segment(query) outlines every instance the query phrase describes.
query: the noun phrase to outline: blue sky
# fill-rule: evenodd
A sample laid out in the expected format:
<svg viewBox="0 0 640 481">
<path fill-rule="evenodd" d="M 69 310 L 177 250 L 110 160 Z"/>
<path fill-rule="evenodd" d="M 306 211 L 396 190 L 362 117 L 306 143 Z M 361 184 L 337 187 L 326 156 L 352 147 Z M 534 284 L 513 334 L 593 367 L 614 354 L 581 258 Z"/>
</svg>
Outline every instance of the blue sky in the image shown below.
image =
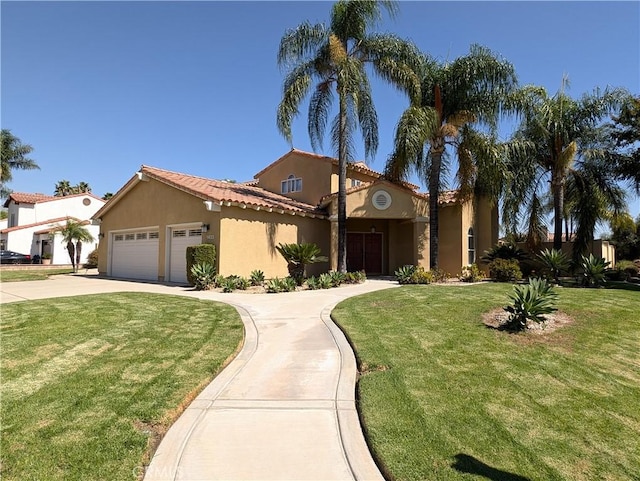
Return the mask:
<svg viewBox="0 0 640 481">
<path fill-rule="evenodd" d="M 1 5 L 1 125 L 35 148 L 32 156 L 42 168 L 38 171 L 17 171 L 8 187 L 16 191 L 52 193 L 56 181 L 88 182 L 96 195 L 117 191 L 142 164 L 219 179 L 247 180 L 291 148 L 276 129 L 275 118 L 284 76 L 275 63 L 278 45 L 284 32 L 305 20 L 327 23 L 332 2 L 303 2 L 23 2 L 3 1 Z M 570 94 L 577 97 L 598 87 L 623 86 L 637 95 L 640 91 L 640 2 L 515 2 L 400 2 L 396 20 L 385 19 L 377 29 L 411 39 L 424 51 L 444 61 L 467 53 L 471 43 L 482 44 L 515 64 L 521 84 L 536 84 L 556 93 L 565 74 L 571 81 Z M 374 81 L 373 96 L 379 117 L 380 147 L 370 167 L 381 171 L 391 150 L 395 125 L 408 100 L 387 85 Z M 306 103 L 294 126 L 293 147 L 311 151 L 306 126 Z M 640 214 L 640 199 L 629 197 L 632 215 Z M 322 153 L 332 155 L 328 140 Z"/>
</svg>

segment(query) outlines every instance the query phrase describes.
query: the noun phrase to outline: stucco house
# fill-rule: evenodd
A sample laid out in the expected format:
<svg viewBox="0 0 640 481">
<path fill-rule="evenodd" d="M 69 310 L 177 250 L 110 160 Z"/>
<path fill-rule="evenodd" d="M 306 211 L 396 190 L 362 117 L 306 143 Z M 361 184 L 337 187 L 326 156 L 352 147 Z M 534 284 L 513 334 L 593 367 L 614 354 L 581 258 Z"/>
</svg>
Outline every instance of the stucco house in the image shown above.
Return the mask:
<svg viewBox="0 0 640 481">
<path fill-rule="evenodd" d="M 99 226 L 90 225 L 91 216 L 105 204 L 104 200 L 90 193 L 83 193 L 60 197 L 36 193 L 23 193 L 13 192 L 6 200 L 4 204 L 8 214 L 8 223 L 6 228 L 0 229 L 0 246 L 2 250 L 10 250 L 33 256 L 47 254 L 52 255 L 52 263 L 62 265 L 71 264 L 68 253 L 60 235 L 55 232 L 56 228 L 65 224 L 68 218 L 87 223 L 86 227 L 96 240 L 93 245 L 85 245 L 82 252 L 81 262 L 85 262 L 88 254 L 97 247 L 98 242 Z"/>
<path fill-rule="evenodd" d="M 186 282 L 186 246 L 212 242 L 217 248 L 219 274 L 248 276 L 253 269 L 261 269 L 268 277 L 287 276 L 286 264 L 275 248 L 279 243 L 314 242 L 329 259 L 329 263 L 311 265 L 311 274 L 335 269 L 337 265 L 337 215 L 338 161 L 332 158 L 293 149 L 255 175 L 255 180 L 243 183 L 226 182 L 161 169 L 144 165 L 93 217 L 100 226 L 99 273 L 107 276 L 173 282 Z M 402 265 L 411 264 L 429 267 L 428 195 L 417 191 L 418 187 L 408 183 L 391 183 L 362 163 L 350 163 L 347 174 L 347 266 L 350 271 L 364 269 L 368 275 L 389 275 Z M 453 274 L 459 273 L 462 267 L 474 261 L 476 256 L 496 243 L 498 238 L 498 209 L 482 198 L 460 204 L 451 191 L 441 195 L 440 238 L 440 267 Z"/>
</svg>

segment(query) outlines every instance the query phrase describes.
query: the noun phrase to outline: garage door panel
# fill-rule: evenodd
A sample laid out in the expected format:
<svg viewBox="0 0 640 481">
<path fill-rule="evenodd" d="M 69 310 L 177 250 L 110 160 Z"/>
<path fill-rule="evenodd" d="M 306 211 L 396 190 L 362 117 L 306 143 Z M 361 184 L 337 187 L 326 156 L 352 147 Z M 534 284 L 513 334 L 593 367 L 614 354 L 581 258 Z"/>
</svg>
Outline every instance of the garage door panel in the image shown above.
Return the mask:
<svg viewBox="0 0 640 481">
<path fill-rule="evenodd" d="M 187 283 L 186 262 L 186 251 L 187 247 L 200 244 L 202 243 L 202 231 L 200 227 L 195 227 L 187 228 L 181 227 L 171 229 L 170 265 L 169 280 L 173 282 Z"/>
<path fill-rule="evenodd" d="M 118 234 L 112 236 L 112 261 L 111 276 L 116 277 L 149 280 L 158 280 L 158 260 L 159 244 L 157 231 L 141 231 L 132 233 Z"/>
</svg>

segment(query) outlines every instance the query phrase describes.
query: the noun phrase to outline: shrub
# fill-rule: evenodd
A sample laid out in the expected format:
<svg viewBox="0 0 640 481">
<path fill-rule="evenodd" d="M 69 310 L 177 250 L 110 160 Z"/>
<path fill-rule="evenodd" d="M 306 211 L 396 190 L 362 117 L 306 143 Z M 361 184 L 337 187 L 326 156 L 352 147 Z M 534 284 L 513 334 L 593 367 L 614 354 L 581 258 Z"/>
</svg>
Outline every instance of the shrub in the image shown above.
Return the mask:
<svg viewBox="0 0 640 481">
<path fill-rule="evenodd" d="M 522 279 L 522 274 L 517 260 L 513 259 L 509 260 L 498 258 L 489 263 L 490 276 L 496 281 L 501 282 L 511 282 Z"/>
<path fill-rule="evenodd" d="M 191 270 L 194 265 L 199 264 L 209 264 L 215 268 L 216 264 L 216 249 L 214 244 L 200 244 L 193 246 L 188 246 L 186 250 L 187 278 L 189 284 L 194 286 L 195 282 Z"/>
<path fill-rule="evenodd" d="M 363 283 L 366 279 L 366 274 L 364 270 L 361 271 L 349 272 L 346 273 L 344 282 L 348 284 L 356 284 Z"/>
<path fill-rule="evenodd" d="M 224 278 L 221 283 L 222 291 L 224 293 L 230 293 L 234 291 L 237 287 L 237 280 L 236 276 L 229 276 L 225 278 Z"/>
<path fill-rule="evenodd" d="M 322 256 L 319 247 L 315 244 L 311 243 L 289 244 L 284 244 L 280 243 L 276 248 L 286 261 L 289 274 L 296 282 L 298 286 L 302 285 L 304 278 L 306 265 L 319 262 L 325 262 L 329 260 L 326 256 Z"/>
<path fill-rule="evenodd" d="M 200 263 L 195 265 L 191 267 L 191 274 L 194 281 L 193 284 L 197 290 L 208 290 L 215 286 L 215 271 L 214 267 L 210 264 L 204 263 Z"/>
<path fill-rule="evenodd" d="M 434 282 L 435 278 L 434 274 L 430 271 L 425 271 L 422 266 L 416 268 L 416 269 L 413 273 L 410 278 L 410 284 L 430 284 Z"/>
<path fill-rule="evenodd" d="M 503 308 L 510 314 L 506 327 L 515 330 L 524 330 L 527 326 L 527 321 L 531 321 L 540 323 L 545 321 L 544 315 L 556 311 L 555 304 L 558 298 L 551 286 L 545 279 L 535 278 L 530 278 L 528 285 L 514 286 L 514 291 L 508 296 L 513 303 Z"/>
<path fill-rule="evenodd" d="M 560 274 L 568 269 L 570 263 L 568 258 L 563 251 L 561 251 L 554 249 L 545 249 L 545 250 L 537 254 L 537 257 L 543 265 L 543 270 L 551 276 L 557 284 L 558 283 Z"/>
<path fill-rule="evenodd" d="M 399 284 L 409 284 L 412 274 L 416 271 L 416 266 L 410 265 L 406 265 L 397 269 L 395 272 L 396 279 Z"/>
<path fill-rule="evenodd" d="M 309 290 L 316 290 L 320 289 L 320 286 L 319 279 L 313 276 L 311 276 L 306 280 L 307 286 Z"/>
<path fill-rule="evenodd" d="M 297 281 L 291 277 L 281 279 L 277 277 L 266 281 L 265 286 L 266 292 L 269 293 L 289 292 L 295 290 L 297 285 Z"/>
<path fill-rule="evenodd" d="M 468 266 L 463 267 L 462 272 L 460 279 L 463 282 L 478 282 L 483 279 L 483 275 L 477 265 L 475 263 Z"/>
<path fill-rule="evenodd" d="M 638 277 L 640 272 L 640 268 L 634 262 L 627 260 L 621 260 L 616 263 L 615 267 L 607 270 L 605 274 L 609 280 L 628 280 L 629 278 Z"/>
<path fill-rule="evenodd" d="M 94 268 L 98 266 L 98 251 L 99 250 L 95 249 L 88 255 L 86 263 L 84 264 L 84 268 Z M 41 257 L 44 258 L 48 255 L 48 258 L 51 258 L 51 254 L 45 254 Z"/>
<path fill-rule="evenodd" d="M 345 282 L 346 278 L 345 274 L 342 273 L 338 271 L 332 271 L 328 273 L 330 277 L 331 281 L 331 287 L 338 287 L 343 283 Z"/>
<path fill-rule="evenodd" d="M 320 289 L 328 289 L 332 287 L 333 285 L 333 281 L 331 277 L 328 273 L 324 273 L 319 276 L 318 281 L 318 282 Z"/>
<path fill-rule="evenodd" d="M 264 283 L 265 277 L 264 272 L 260 270 L 253 270 L 250 274 L 250 281 L 252 286 L 260 286 Z"/>
<path fill-rule="evenodd" d="M 497 259 L 514 260 L 521 261 L 529 259 L 528 253 L 514 244 L 506 243 L 508 244 L 498 244 L 488 251 L 485 251 L 485 254 L 480 259 L 488 263 L 489 263 Z"/>
<path fill-rule="evenodd" d="M 435 282 L 446 282 L 449 278 L 450 277 L 448 273 L 441 269 L 437 268 L 430 271 L 433 276 L 434 283 Z"/>
<path fill-rule="evenodd" d="M 422 266 L 405 265 L 396 270 L 395 274 L 397 281 L 401 284 L 429 284 L 434 282 L 436 276 L 433 271 L 425 271 Z M 438 271 L 439 275 L 444 271 Z"/>
<path fill-rule="evenodd" d="M 596 257 L 590 254 L 589 257 L 581 256 L 582 280 L 582 285 L 586 287 L 599 287 L 606 284 L 605 273 L 610 262 L 606 261 L 600 257 Z"/>
</svg>

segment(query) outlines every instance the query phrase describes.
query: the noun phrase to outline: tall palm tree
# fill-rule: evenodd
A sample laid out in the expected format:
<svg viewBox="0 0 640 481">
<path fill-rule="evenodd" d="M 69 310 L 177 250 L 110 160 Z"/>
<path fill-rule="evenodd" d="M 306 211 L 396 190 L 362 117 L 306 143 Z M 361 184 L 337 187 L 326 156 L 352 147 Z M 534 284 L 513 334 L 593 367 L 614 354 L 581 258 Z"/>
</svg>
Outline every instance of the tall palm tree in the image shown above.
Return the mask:
<svg viewBox="0 0 640 481">
<path fill-rule="evenodd" d="M 311 142 L 315 150 L 321 149 L 328 118 L 332 110 L 335 93 L 338 99 L 337 113 L 331 125 L 332 147 L 337 154 L 339 170 L 338 211 L 338 271 L 346 272 L 346 175 L 347 163 L 353 160 L 353 135 L 359 126 L 363 136 L 366 158 L 371 159 L 378 149 L 378 124 L 366 68 L 368 64 L 382 78 L 412 95 L 419 93 L 419 82 L 415 72 L 421 56 L 415 46 L 391 34 L 373 34 L 369 31 L 381 18 L 381 7 L 392 16 L 396 13 L 396 2 L 367 0 L 340 0 L 332 6 L 330 25 L 303 23 L 293 29 L 286 31 L 281 40 L 278 56 L 278 65 L 286 71 L 282 99 L 277 110 L 277 127 L 288 141 L 292 141 L 291 125 L 294 117 L 298 115 L 300 105 L 311 91 L 308 118 L 308 129 Z"/>
<path fill-rule="evenodd" d="M 66 224 L 57 228 L 55 231 L 60 233 L 65 244 L 70 257 L 74 272 L 78 271 L 80 263 L 82 247 L 82 242 L 93 242 L 94 238 L 82 222 L 71 219 L 67 219 Z"/>
<path fill-rule="evenodd" d="M 11 192 L 4 186 L 12 180 L 12 169 L 22 169 L 26 170 L 33 169 L 40 169 L 34 160 L 27 157 L 33 150 L 32 146 L 21 143 L 20 139 L 13 135 L 9 129 L 2 129 L 0 133 L 1 155 L 0 154 L 1 163 L 0 182 L 2 183 L 0 197 L 5 197 Z"/>
<path fill-rule="evenodd" d="M 90 193 L 92 189 L 91 188 L 89 184 L 87 182 L 81 181 L 74 188 L 75 193 Z"/>
<path fill-rule="evenodd" d="M 514 139 L 528 141 L 529 147 L 515 153 L 510 159 L 511 167 L 516 174 L 518 181 L 512 184 L 505 200 L 505 217 L 513 229 L 522 203 L 531 206 L 538 205 L 541 196 L 546 192 L 548 183 L 553 202 L 554 228 L 554 248 L 560 250 L 562 243 L 563 217 L 566 185 L 568 177 L 579 157 L 584 156 L 597 133 L 599 122 L 612 113 L 620 106 L 628 94 L 624 89 L 607 89 L 602 92 L 597 90 L 592 94 L 587 94 L 577 101 L 564 93 L 569 81 L 563 79 L 562 88 L 553 96 L 549 96 L 544 89 L 538 89 L 538 94 L 529 96 L 529 105 L 523 109 L 521 124 L 514 135 Z M 537 215 L 529 209 L 530 219 L 532 214 Z"/>
<path fill-rule="evenodd" d="M 73 188 L 68 180 L 61 180 L 56 183 L 54 190 L 54 196 L 61 197 L 71 195 L 73 192 Z"/>
<path fill-rule="evenodd" d="M 459 165 L 457 175 L 461 190 L 460 195 L 468 198 L 474 190 L 473 184 L 479 175 L 485 175 L 478 168 L 478 156 L 489 153 L 495 161 L 496 146 L 491 146 L 492 135 L 484 136 L 480 133 L 481 127 L 496 131 L 500 112 L 505 108 L 505 98 L 518 86 L 514 66 L 484 47 L 472 45 L 468 54 L 448 63 L 441 63 L 426 57 L 421 72 L 421 95 L 412 98 L 412 103 L 402 115 L 396 128 L 394 151 L 387 163 L 386 174 L 393 179 L 402 179 L 414 168 L 426 180 L 429 189 L 430 247 L 430 263 L 432 268 L 438 267 L 439 219 L 438 199 L 443 182 L 442 173 L 449 168 L 450 157 L 447 153 L 447 145 L 452 146 Z M 495 168 L 496 162 L 489 162 Z"/>
</svg>

